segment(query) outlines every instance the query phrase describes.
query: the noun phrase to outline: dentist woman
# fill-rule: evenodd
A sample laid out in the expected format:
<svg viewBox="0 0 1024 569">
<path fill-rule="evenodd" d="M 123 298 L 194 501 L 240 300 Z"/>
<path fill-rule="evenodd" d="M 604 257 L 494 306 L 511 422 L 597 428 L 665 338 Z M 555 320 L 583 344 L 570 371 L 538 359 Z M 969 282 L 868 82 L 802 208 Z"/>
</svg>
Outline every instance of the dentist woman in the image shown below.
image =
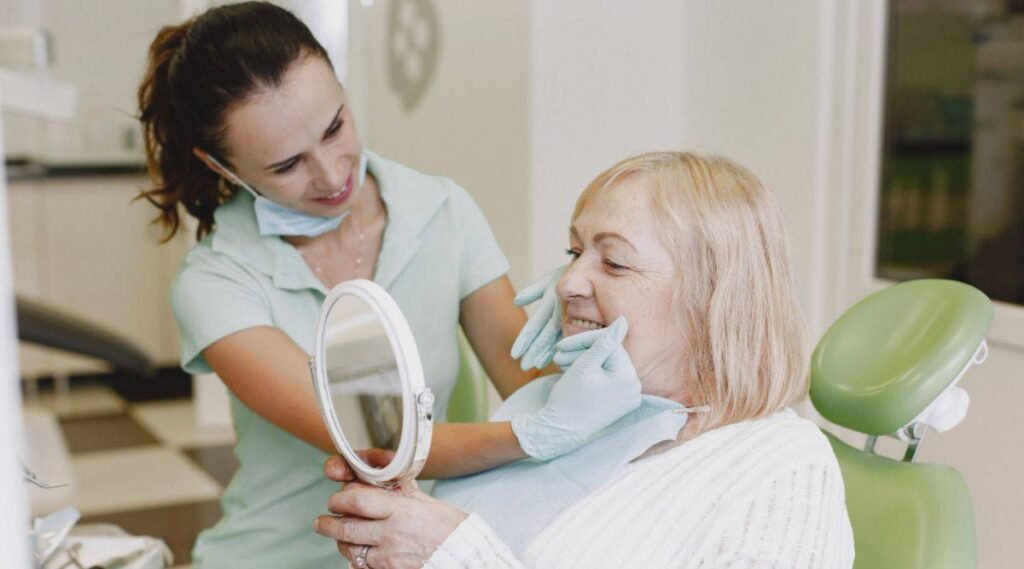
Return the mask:
<svg viewBox="0 0 1024 569">
<path fill-rule="evenodd" d="M 182 367 L 190 373 L 216 372 L 229 388 L 240 467 L 222 496 L 223 520 L 200 535 L 192 555 L 194 568 L 324 568 L 339 564 L 334 544 L 309 532 L 309 520 L 317 516 L 336 485 L 322 476 L 322 463 L 335 450 L 318 412 L 307 365 L 321 304 L 332 286 L 353 278 L 373 279 L 395 298 L 414 332 L 428 382 L 438 399 L 433 416 L 443 418 L 458 369 L 457 326 L 461 325 L 498 392 L 505 398 L 537 374 L 522 371 L 509 352 L 527 317 L 514 303 L 507 262 L 480 210 L 464 190 L 447 178 L 422 174 L 363 148 L 345 91 L 333 73 L 328 56 L 303 23 L 286 10 L 260 1 L 217 7 L 185 23 L 161 29 L 150 49 L 148 69 L 138 92 L 153 187 L 142 196 L 160 210 L 158 220 L 169 238 L 182 228 L 182 209 L 196 220 L 200 242 L 186 256 L 170 295 L 180 334 Z M 567 374 L 558 385 L 562 395 L 512 429 L 511 422 L 437 426 L 424 478 L 471 474 L 529 456 L 546 460 L 565 453 L 641 404 L 637 378 L 624 375 L 594 386 Z M 538 330 L 520 340 L 546 366 L 555 339 Z"/>
</svg>

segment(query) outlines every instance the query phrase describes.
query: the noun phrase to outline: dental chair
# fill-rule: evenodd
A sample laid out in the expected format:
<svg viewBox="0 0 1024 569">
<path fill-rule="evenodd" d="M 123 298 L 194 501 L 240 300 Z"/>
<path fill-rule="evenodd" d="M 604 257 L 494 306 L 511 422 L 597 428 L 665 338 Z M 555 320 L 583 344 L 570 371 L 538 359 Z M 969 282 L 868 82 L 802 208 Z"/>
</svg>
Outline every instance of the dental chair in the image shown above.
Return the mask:
<svg viewBox="0 0 1024 569">
<path fill-rule="evenodd" d="M 915 455 L 927 430 L 942 432 L 956 426 L 965 416 L 970 398 L 957 384 L 970 366 L 983 362 L 988 353 L 985 338 L 994 313 L 990 300 L 975 288 L 959 282 L 931 279 L 904 282 L 869 296 L 845 312 L 823 336 L 812 356 L 810 400 L 827 421 L 868 436 L 864 449 L 857 449 L 826 432 L 841 467 L 855 543 L 855 569 L 938 569 L 975 567 L 977 549 L 974 516 L 967 486 L 958 471 L 944 465 L 915 463 Z M 893 437 L 908 445 L 902 461 L 875 453 L 876 440 L 881 436 Z"/>
</svg>

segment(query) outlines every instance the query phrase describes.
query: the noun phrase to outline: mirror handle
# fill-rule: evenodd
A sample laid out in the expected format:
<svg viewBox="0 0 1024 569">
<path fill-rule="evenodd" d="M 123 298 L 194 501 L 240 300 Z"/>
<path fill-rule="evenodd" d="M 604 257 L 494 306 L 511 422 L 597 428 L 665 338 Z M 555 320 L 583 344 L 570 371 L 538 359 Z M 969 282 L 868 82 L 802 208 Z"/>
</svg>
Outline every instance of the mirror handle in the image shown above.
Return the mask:
<svg viewBox="0 0 1024 569">
<path fill-rule="evenodd" d="M 432 437 L 432 426 L 433 406 L 436 399 L 429 388 L 425 388 L 417 394 L 415 402 L 417 419 L 416 446 L 416 452 L 413 459 L 413 464 L 411 472 L 415 473 L 413 477 L 418 475 L 426 461 L 430 449 Z"/>
</svg>

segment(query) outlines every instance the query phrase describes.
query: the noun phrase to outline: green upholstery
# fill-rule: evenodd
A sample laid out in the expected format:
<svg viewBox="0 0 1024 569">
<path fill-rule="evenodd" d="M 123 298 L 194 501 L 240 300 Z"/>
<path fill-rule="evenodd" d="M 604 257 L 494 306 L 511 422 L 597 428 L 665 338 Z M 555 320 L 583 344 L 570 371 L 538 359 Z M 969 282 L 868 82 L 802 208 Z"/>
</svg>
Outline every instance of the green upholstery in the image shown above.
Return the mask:
<svg viewBox="0 0 1024 569">
<path fill-rule="evenodd" d="M 460 327 L 458 331 L 458 338 L 460 350 L 460 362 L 458 378 L 450 398 L 447 413 L 447 422 L 479 422 L 489 420 L 487 385 L 489 380 Z"/>
<path fill-rule="evenodd" d="M 945 465 L 906 463 L 867 453 L 849 446 L 829 435 L 843 474 L 847 505 L 855 538 L 855 569 L 936 569 L 971 568 L 975 567 L 976 549 L 974 517 L 967 486 L 957 471 Z"/>
<path fill-rule="evenodd" d="M 920 280 L 899 284 L 869 296 L 842 315 L 825 334 L 813 353 L 811 371 L 811 400 L 823 417 L 843 427 L 874 436 L 892 434 L 909 423 L 952 383 L 973 359 L 992 321 L 992 303 L 979 291 L 963 283 L 939 280 Z M 947 466 L 902 462 L 856 449 L 828 434 L 842 471 L 856 548 L 855 569 L 935 569 L 975 567 L 977 546 L 974 519 L 967 486 L 958 472 Z"/>
<path fill-rule="evenodd" d="M 902 283 L 871 295 L 847 311 L 831 326 L 817 346 L 812 357 L 811 399 L 822 416 L 836 424 L 870 435 L 884 435 L 896 432 L 923 411 L 957 376 L 971 360 L 988 330 L 994 313 L 991 303 L 983 293 L 968 285 L 953 281 L 927 279 Z"/>
</svg>

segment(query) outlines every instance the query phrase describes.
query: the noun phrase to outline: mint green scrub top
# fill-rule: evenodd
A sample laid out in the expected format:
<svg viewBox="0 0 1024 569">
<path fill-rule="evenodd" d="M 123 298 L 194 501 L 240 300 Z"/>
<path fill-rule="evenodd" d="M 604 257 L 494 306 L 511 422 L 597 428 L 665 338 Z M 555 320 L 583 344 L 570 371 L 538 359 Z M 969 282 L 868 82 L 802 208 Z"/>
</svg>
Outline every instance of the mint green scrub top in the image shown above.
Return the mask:
<svg viewBox="0 0 1024 569">
<path fill-rule="evenodd" d="M 389 215 L 373 279 L 393 296 L 411 326 L 422 361 L 426 382 L 436 396 L 434 418 L 443 418 L 458 371 L 457 331 L 460 301 L 482 286 L 507 273 L 509 267 L 481 211 L 464 190 L 447 178 L 426 175 L 368 152 L 368 168 L 377 181 Z M 313 352 L 315 327 L 328 290 L 313 275 L 295 248 L 278 237 L 261 237 L 258 232 L 250 193 L 241 191 L 214 212 L 216 229 L 189 252 L 172 288 L 171 299 L 180 334 L 182 367 L 191 374 L 212 372 L 201 353 L 210 344 L 234 332 L 257 326 L 279 327 L 308 354 Z M 311 526 L 315 517 L 326 512 L 328 498 L 339 486 L 323 476 L 322 467 L 328 455 L 265 420 L 231 395 L 231 407 L 237 442 L 235 453 L 241 465 L 222 495 L 223 518 L 213 527 L 201 533 L 194 548 L 192 566 L 196 569 L 252 568 L 316 568 L 344 567 L 344 561 L 332 540 L 315 534 Z M 299 376 L 293 381 L 309 383 L 311 378 Z"/>
</svg>

